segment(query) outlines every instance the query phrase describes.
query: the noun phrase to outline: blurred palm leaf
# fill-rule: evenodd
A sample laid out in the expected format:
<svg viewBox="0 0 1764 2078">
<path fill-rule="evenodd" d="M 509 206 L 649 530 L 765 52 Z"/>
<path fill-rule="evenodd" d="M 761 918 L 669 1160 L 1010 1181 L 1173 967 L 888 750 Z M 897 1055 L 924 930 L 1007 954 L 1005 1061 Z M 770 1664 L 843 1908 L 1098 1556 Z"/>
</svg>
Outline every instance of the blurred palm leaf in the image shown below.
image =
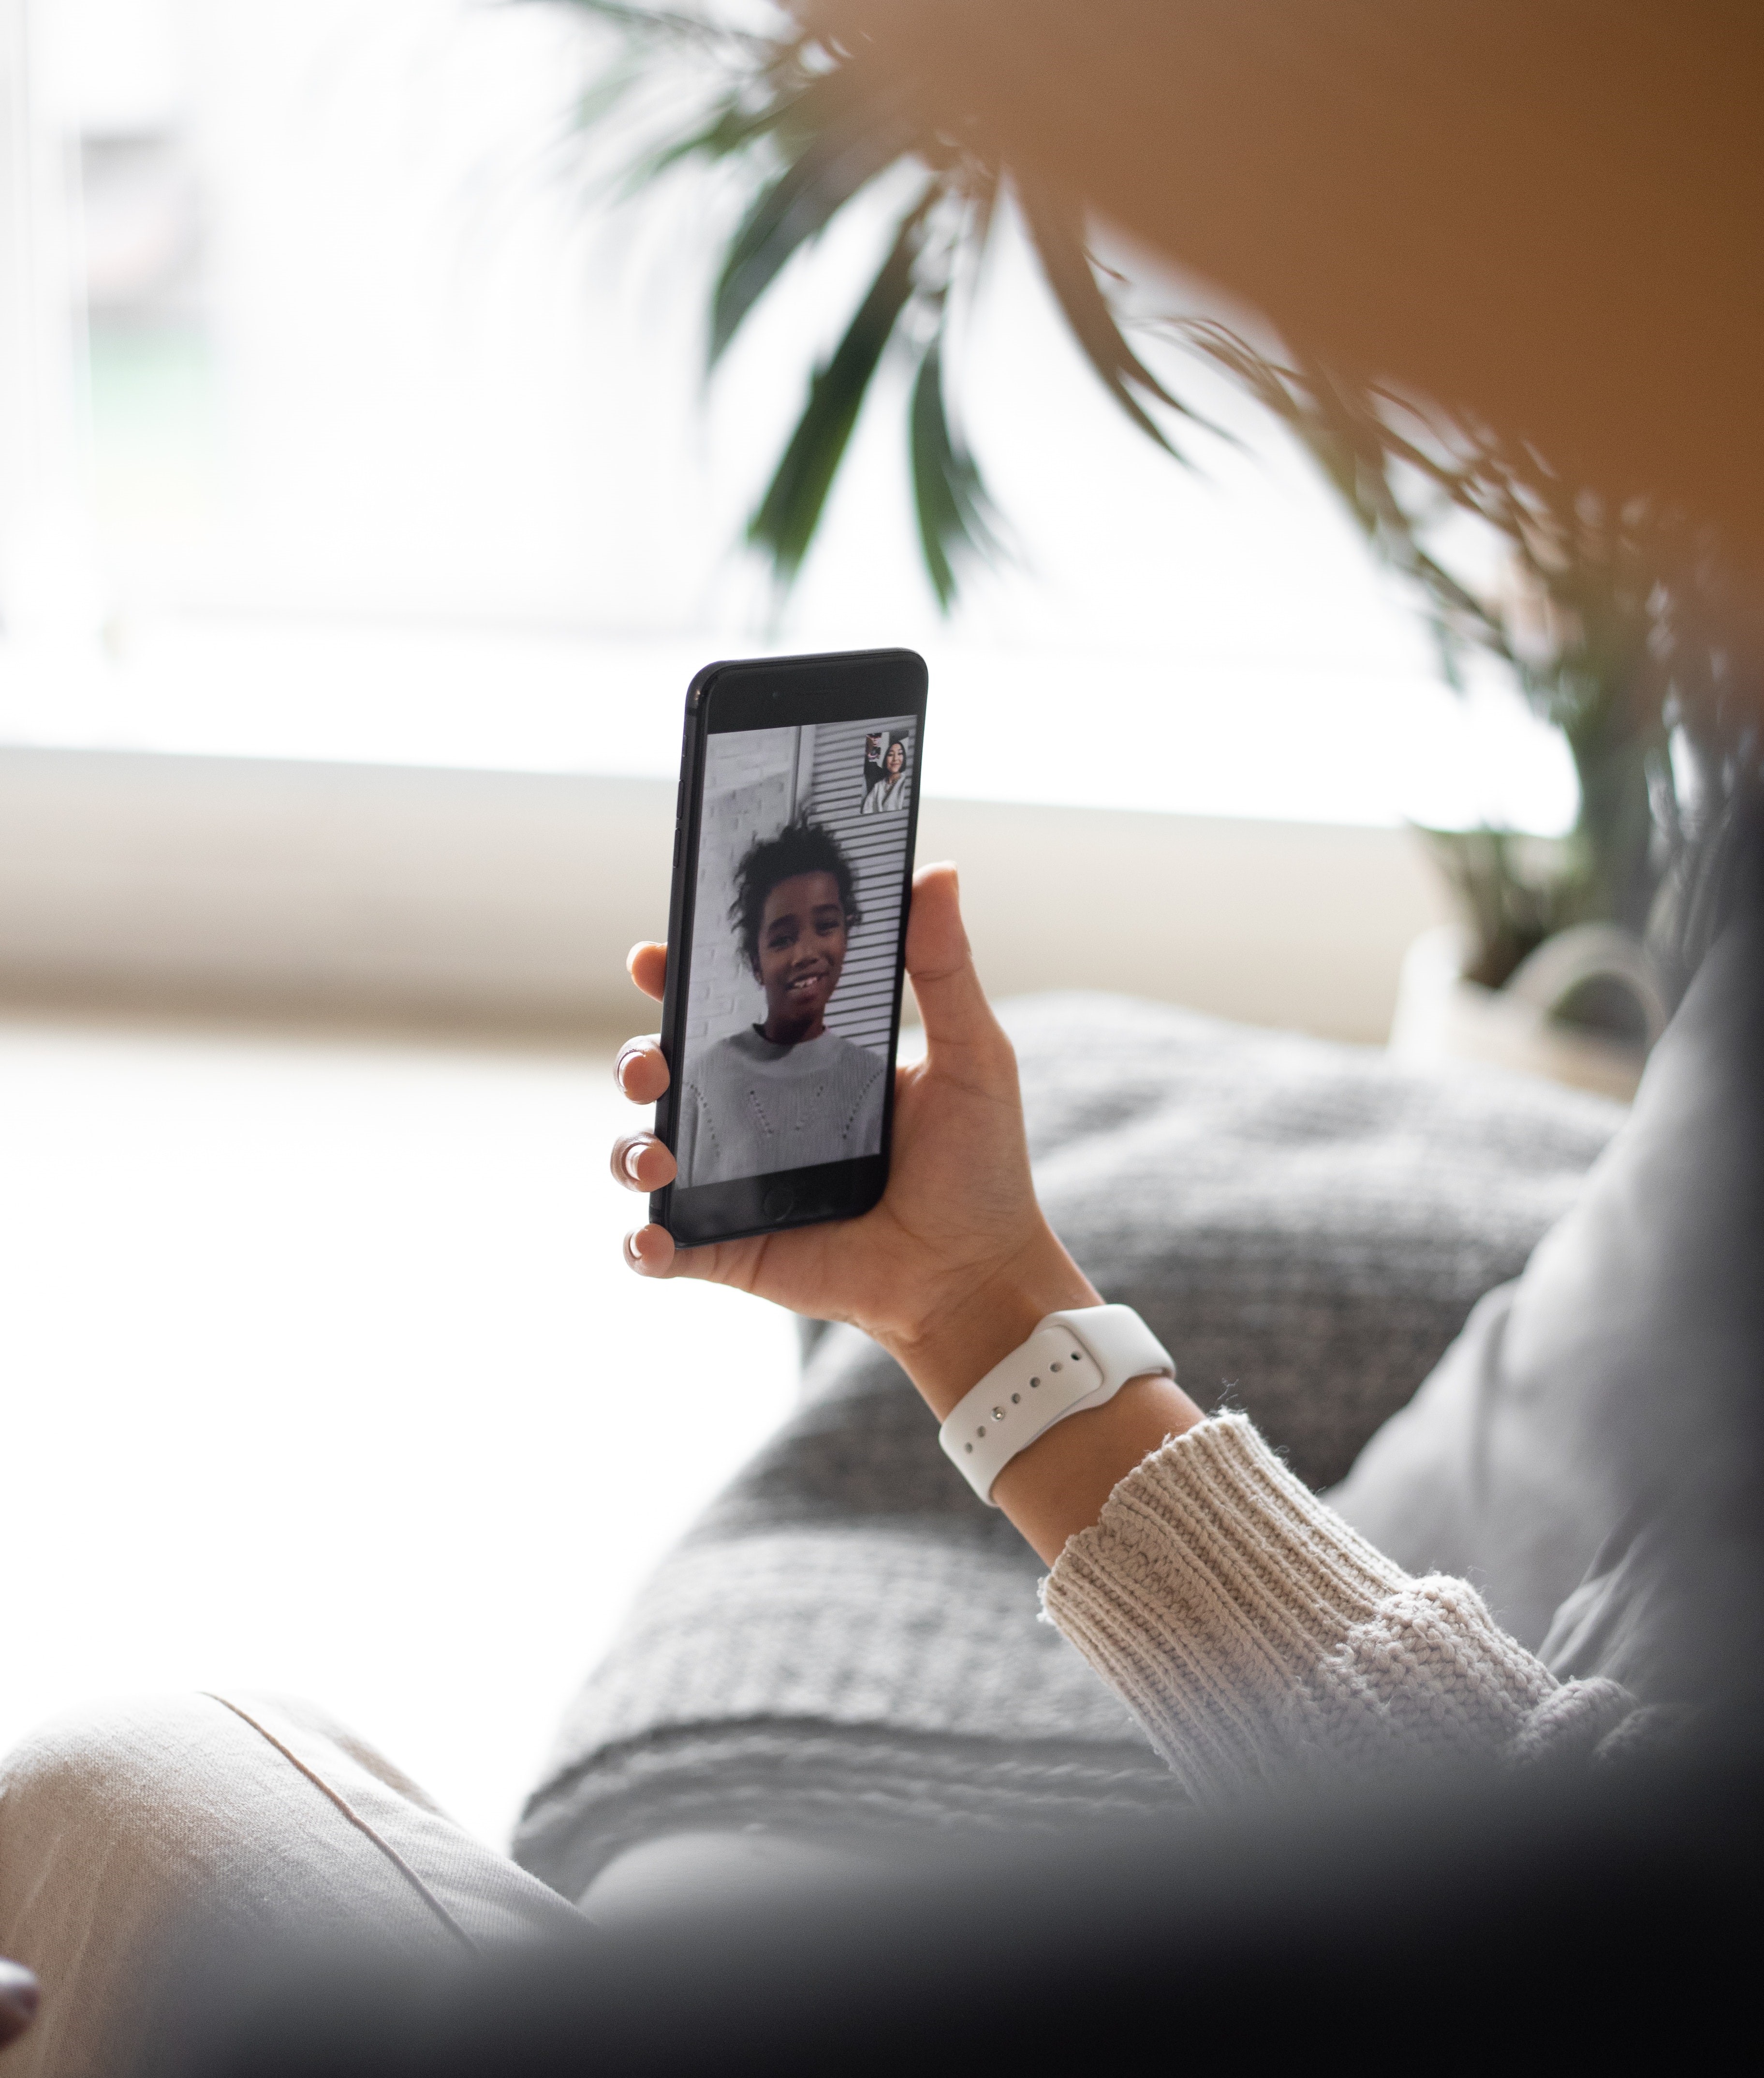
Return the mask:
<svg viewBox="0 0 1764 2078">
<path fill-rule="evenodd" d="M 1217 321 L 1189 319 L 1169 326 L 1173 336 L 1228 373 L 1255 400 L 1296 436 L 1377 554 L 1415 583 L 1427 603 L 1448 682 L 1459 683 L 1459 655 L 1466 646 L 1492 648 L 1512 661 L 1496 615 L 1430 553 L 1423 539 L 1427 519 L 1398 493 L 1394 472 L 1403 469 L 1447 502 L 1462 505 L 1479 480 L 1477 469 L 1448 465 L 1437 453 L 1403 436 L 1393 424 L 1389 407 L 1399 401 L 1340 383 L 1324 368 L 1285 366 L 1259 352 Z"/>
<path fill-rule="evenodd" d="M 1018 192 L 1026 224 L 1050 286 L 1076 340 L 1107 390 L 1135 426 L 1176 459 L 1185 459 L 1145 408 L 1141 394 L 1201 424 L 1208 424 L 1173 396 L 1132 352 L 1098 283 L 1095 265 L 1085 244 L 1081 217 L 1032 187 L 1019 183 Z"/>
<path fill-rule="evenodd" d="M 622 183 L 628 194 L 692 160 L 738 166 L 754 190 L 725 249 L 710 299 L 706 363 L 713 371 L 744 322 L 794 257 L 882 175 L 916 165 L 925 179 L 892 225 L 883 263 L 829 361 L 813 372 L 803 411 L 746 532 L 784 590 L 794 582 L 822 520 L 830 492 L 876 377 L 892 350 L 911 365 L 907 439 L 922 558 L 939 606 L 947 611 L 958 596 L 961 566 L 1001 555 L 1001 536 L 976 459 L 952 429 L 947 394 L 951 304 L 971 293 L 995 212 L 1001 172 L 970 145 L 918 123 L 893 86 L 872 74 L 861 53 L 831 49 L 801 31 L 768 37 L 737 34 L 681 12 L 609 0 L 574 0 L 574 4 L 620 30 L 626 47 L 599 94 L 581 106 L 585 126 L 600 121 L 642 73 L 642 56 L 683 48 L 709 61 L 713 93 L 695 121 L 638 156 Z M 1204 424 L 1165 388 L 1131 347 L 1098 279 L 1079 214 L 1046 194 L 1020 193 L 1024 219 L 1052 293 L 1076 342 L 1107 390 L 1135 426 L 1178 460 L 1185 458 L 1147 407 L 1163 407 Z"/>
<path fill-rule="evenodd" d="M 748 524 L 747 540 L 766 552 L 782 585 L 792 581 L 811 544 L 872 378 L 914 286 L 914 266 L 925 238 L 926 220 L 937 193 L 933 186 L 901 222 L 883 265 L 830 360 L 813 374 L 804 411 L 759 507 Z"/>
<path fill-rule="evenodd" d="M 940 606 L 947 611 L 956 596 L 957 582 L 951 553 L 964 553 L 984 558 L 997 553 L 997 539 L 993 524 L 991 504 L 973 458 L 951 432 L 943 394 L 941 330 L 922 355 L 913 390 L 909 416 L 910 449 L 915 507 L 923 560 Z"/>
<path fill-rule="evenodd" d="M 1619 514 L 1556 482 L 1531 454 L 1515 454 L 1490 435 L 1460 426 L 1444 431 L 1390 393 L 1340 382 L 1327 368 L 1275 361 L 1214 322 L 1185 320 L 1170 328 L 1179 340 L 1219 365 L 1298 439 L 1380 557 L 1411 582 L 1427 610 L 1448 682 L 1461 685 L 1465 653 L 1479 650 L 1504 664 L 1539 715 L 1561 732 L 1576 767 L 1580 811 L 1554 885 L 1521 886 L 1503 832 L 1429 833 L 1478 930 L 1482 977 L 1497 985 L 1548 932 L 1577 920 L 1614 920 L 1640 933 L 1646 925 L 1670 857 L 1680 843 L 1667 740 L 1673 711 L 1710 705 L 1695 683 L 1712 661 L 1673 637 L 1662 612 L 1663 574 L 1685 562 L 1674 517 L 1637 507 Z M 1502 590 L 1479 593 L 1448 569 L 1427 545 L 1442 518 L 1455 511 L 1484 522 L 1507 544 L 1511 558 Z"/>
<path fill-rule="evenodd" d="M 799 248 L 822 231 L 851 198 L 911 148 L 912 129 L 904 114 L 884 99 L 851 90 L 853 82 L 841 73 L 809 82 L 787 111 L 792 126 L 807 133 L 801 148 L 755 198 L 729 246 L 712 298 L 709 361 L 713 368 L 742 321 Z M 766 127 L 775 135 L 783 118 Z"/>
</svg>

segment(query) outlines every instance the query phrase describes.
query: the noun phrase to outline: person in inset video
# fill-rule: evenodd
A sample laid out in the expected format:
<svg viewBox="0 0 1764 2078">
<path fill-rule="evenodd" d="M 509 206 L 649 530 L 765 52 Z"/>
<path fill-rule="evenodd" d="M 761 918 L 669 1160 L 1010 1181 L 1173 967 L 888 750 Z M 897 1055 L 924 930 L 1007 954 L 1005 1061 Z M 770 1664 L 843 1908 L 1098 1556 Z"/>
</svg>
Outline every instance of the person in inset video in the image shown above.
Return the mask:
<svg viewBox="0 0 1764 2078">
<path fill-rule="evenodd" d="M 882 758 L 880 773 L 867 790 L 860 812 L 866 815 L 905 810 L 907 803 L 907 750 L 905 738 L 897 736 L 888 741 Z M 867 777 L 871 768 L 866 765 Z"/>
<path fill-rule="evenodd" d="M 852 867 L 833 833 L 803 818 L 750 846 L 737 868 L 735 898 L 729 912 L 745 959 L 766 993 L 765 1021 L 720 1040 L 688 1058 L 683 1086 L 676 1153 L 680 1180 L 689 1187 L 844 1160 L 880 1151 L 885 1058 L 826 1029 L 825 1014 L 844 970 L 851 929 L 861 921 Z"/>
</svg>

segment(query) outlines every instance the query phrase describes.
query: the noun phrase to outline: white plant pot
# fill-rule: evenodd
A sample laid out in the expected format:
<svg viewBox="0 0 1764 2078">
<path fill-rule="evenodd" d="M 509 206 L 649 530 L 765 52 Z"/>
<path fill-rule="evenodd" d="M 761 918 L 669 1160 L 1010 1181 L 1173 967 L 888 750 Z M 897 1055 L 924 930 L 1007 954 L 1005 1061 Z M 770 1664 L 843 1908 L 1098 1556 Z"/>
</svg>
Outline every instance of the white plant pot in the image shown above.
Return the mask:
<svg viewBox="0 0 1764 2078">
<path fill-rule="evenodd" d="M 1461 927 L 1449 924 L 1431 929 L 1413 942 L 1403 960 L 1389 1044 L 1393 1056 L 1418 1065 L 1466 1061 L 1533 1074 L 1625 1102 L 1632 1098 L 1649 1048 L 1666 1024 L 1667 1008 L 1643 947 L 1632 934 L 1607 925 L 1578 925 L 1545 941 L 1499 990 L 1466 980 L 1462 970 L 1469 938 Z M 1648 1045 L 1629 1046 L 1560 1022 L 1551 1013 L 1576 987 L 1595 977 L 1618 979 L 1633 992 L 1646 1020 Z"/>
</svg>

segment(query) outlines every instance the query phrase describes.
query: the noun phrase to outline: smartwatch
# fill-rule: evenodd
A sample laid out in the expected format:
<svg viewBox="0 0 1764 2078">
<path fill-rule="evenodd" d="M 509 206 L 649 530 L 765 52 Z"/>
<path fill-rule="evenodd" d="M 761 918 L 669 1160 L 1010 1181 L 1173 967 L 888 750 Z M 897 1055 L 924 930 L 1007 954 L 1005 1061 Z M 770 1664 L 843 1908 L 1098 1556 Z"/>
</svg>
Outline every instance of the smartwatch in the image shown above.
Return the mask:
<svg viewBox="0 0 1764 2078">
<path fill-rule="evenodd" d="M 1176 1379 L 1175 1362 L 1135 1310 L 1125 1305 L 1111 1304 L 1055 1312 L 1044 1317 L 1026 1342 L 993 1367 L 959 1403 L 940 1429 L 940 1445 L 982 1500 L 993 1506 L 992 1487 L 1009 1460 L 1068 1416 L 1105 1404 L 1131 1379 L 1154 1374 Z"/>
</svg>

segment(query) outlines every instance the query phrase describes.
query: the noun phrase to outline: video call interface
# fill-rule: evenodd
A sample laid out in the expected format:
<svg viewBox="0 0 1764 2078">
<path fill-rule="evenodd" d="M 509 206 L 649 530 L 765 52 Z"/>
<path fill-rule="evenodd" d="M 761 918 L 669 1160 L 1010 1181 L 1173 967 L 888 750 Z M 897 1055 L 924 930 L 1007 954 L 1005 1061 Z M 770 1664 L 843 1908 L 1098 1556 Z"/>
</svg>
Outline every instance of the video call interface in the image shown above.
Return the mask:
<svg viewBox="0 0 1764 2078">
<path fill-rule="evenodd" d="M 688 1188 L 875 1155 L 881 1148 L 917 745 L 917 718 L 912 716 L 712 734 L 705 741 L 696 906 L 675 1136 L 679 1185 Z"/>
</svg>

